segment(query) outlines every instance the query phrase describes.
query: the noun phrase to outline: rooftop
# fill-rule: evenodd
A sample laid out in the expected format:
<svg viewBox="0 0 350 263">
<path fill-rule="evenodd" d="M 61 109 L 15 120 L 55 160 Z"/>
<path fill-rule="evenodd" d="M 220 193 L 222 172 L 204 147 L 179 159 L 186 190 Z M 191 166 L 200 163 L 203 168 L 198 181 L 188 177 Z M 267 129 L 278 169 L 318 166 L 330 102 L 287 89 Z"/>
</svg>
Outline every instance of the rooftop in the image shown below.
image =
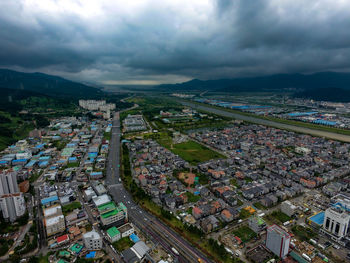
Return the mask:
<svg viewBox="0 0 350 263">
<path fill-rule="evenodd" d="M 112 238 L 117 235 L 120 235 L 120 233 L 118 229 L 114 226 L 115 227 L 112 227 L 107 230 L 107 234 Z"/>
</svg>

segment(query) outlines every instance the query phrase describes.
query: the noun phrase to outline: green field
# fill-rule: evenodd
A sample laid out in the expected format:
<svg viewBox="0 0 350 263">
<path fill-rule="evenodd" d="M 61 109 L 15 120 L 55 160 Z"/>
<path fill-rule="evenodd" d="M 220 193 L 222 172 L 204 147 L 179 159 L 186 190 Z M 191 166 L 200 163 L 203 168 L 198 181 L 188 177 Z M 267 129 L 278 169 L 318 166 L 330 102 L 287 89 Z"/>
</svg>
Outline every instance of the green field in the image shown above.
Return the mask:
<svg viewBox="0 0 350 263">
<path fill-rule="evenodd" d="M 310 228 L 306 228 L 300 225 L 297 225 L 292 227 L 292 232 L 297 236 L 303 241 L 306 241 L 316 236 L 317 234 Z"/>
<path fill-rule="evenodd" d="M 239 237 L 242 241 L 242 242 L 246 242 L 257 236 L 257 234 L 247 226 L 243 226 L 233 231 L 233 233 L 234 235 Z"/>
<path fill-rule="evenodd" d="M 133 242 L 128 238 L 130 237 L 125 237 L 113 243 L 113 247 L 119 252 L 121 252 L 125 250 L 126 249 L 130 248 L 133 244 Z"/>
<path fill-rule="evenodd" d="M 193 165 L 197 165 L 198 163 L 207 161 L 213 159 L 224 158 L 226 157 L 196 142 L 189 140 L 189 141 L 177 144 L 173 144 L 170 136 L 163 135 L 157 140 L 159 144 L 166 148 L 170 150 L 175 154 L 179 155 L 183 159 L 187 161 Z"/>
<path fill-rule="evenodd" d="M 253 204 L 255 208 L 256 207 L 258 209 L 263 210 L 268 208 L 266 207 L 259 202 L 257 202 Z"/>
<path fill-rule="evenodd" d="M 79 210 L 82 207 L 80 202 L 76 201 L 74 202 L 73 202 L 69 204 L 63 206 L 62 209 L 63 214 L 66 215 L 74 210 L 78 208 Z"/>
<path fill-rule="evenodd" d="M 282 223 L 283 223 L 290 220 L 291 218 L 287 215 L 279 210 L 278 211 L 274 211 L 271 215 L 273 217 Z"/>
<path fill-rule="evenodd" d="M 198 195 L 194 195 L 194 194 L 190 192 L 186 192 L 186 194 L 188 198 L 188 202 L 194 203 L 200 200 L 200 196 Z"/>
</svg>

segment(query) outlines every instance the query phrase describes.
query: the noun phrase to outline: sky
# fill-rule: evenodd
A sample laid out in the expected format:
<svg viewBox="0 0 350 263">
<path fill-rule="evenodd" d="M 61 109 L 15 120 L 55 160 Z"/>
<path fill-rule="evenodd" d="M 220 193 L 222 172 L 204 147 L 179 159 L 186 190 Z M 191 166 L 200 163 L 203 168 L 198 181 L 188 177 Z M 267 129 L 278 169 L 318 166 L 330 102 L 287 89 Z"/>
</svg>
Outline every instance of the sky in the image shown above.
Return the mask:
<svg viewBox="0 0 350 263">
<path fill-rule="evenodd" d="M 141 0 L 0 0 L 0 68 L 8 68 L 28 72 L 42 72 L 61 76 L 69 79 L 99 84 L 131 84 L 135 85 L 183 82 L 194 78 L 211 79 L 266 75 L 280 73 L 309 73 L 323 71 L 350 71 L 350 0 Z"/>
</svg>

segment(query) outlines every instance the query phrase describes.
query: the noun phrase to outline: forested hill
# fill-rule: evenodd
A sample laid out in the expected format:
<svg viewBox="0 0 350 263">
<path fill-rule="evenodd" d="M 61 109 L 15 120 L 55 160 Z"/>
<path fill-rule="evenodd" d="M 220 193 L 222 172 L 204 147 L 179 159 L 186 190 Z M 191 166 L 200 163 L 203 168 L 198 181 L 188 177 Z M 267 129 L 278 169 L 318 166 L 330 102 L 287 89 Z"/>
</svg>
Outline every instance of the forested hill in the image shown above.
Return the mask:
<svg viewBox="0 0 350 263">
<path fill-rule="evenodd" d="M 49 75 L 41 73 L 26 73 L 5 69 L 0 69 L 0 87 L 11 89 L 15 89 L 22 90 L 38 92 L 39 93 L 57 97 L 69 97 L 92 98 L 97 97 L 102 95 L 104 93 L 100 89 L 92 87 L 79 83 L 75 82 L 56 76 Z"/>
</svg>

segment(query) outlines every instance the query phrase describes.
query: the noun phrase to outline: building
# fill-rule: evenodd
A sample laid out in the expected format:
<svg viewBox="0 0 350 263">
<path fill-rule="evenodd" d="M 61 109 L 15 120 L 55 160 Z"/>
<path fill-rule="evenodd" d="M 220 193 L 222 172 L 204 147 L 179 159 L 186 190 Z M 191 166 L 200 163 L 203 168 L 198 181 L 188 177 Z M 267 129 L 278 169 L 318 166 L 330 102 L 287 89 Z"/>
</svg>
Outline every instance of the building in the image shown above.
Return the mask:
<svg viewBox="0 0 350 263">
<path fill-rule="evenodd" d="M 122 239 L 123 237 L 127 237 L 134 233 L 134 229 L 132 224 L 130 223 L 126 223 L 128 224 L 125 224 L 118 228 L 118 229 L 121 234 Z"/>
<path fill-rule="evenodd" d="M 121 234 L 119 230 L 114 226 L 115 227 L 112 227 L 107 230 L 107 234 L 108 238 L 111 243 L 118 241 L 121 237 Z"/>
<path fill-rule="evenodd" d="M 130 263 L 140 262 L 144 257 L 150 250 L 150 249 L 143 241 L 139 241 L 132 247 L 123 251 L 122 254 L 122 256 L 125 262 Z"/>
<path fill-rule="evenodd" d="M 105 112 L 113 110 L 117 107 L 116 106 L 114 103 L 106 103 L 106 101 L 104 100 L 79 100 L 79 106 L 85 109 L 92 110 L 90 111 L 96 110 L 105 111 Z"/>
<path fill-rule="evenodd" d="M 345 209 L 340 206 L 333 206 L 333 207 L 326 209 L 324 219 L 323 225 L 323 229 L 339 238 L 346 236 L 349 231 L 350 214 Z"/>
<path fill-rule="evenodd" d="M 282 202 L 281 206 L 281 210 L 282 212 L 290 217 L 291 217 L 296 213 L 297 209 L 298 208 L 294 205 L 288 200 L 287 200 L 283 202 Z"/>
<path fill-rule="evenodd" d="M 1 173 L 0 176 L 0 195 L 5 194 L 17 193 L 19 192 L 19 188 L 17 182 L 17 177 L 16 173 L 12 172 L 7 172 L 9 173 Z"/>
<path fill-rule="evenodd" d="M 46 231 L 47 236 L 51 236 L 61 232 L 65 231 L 65 220 L 62 211 L 61 205 L 56 205 L 46 208 L 45 207 L 43 211 L 44 219 L 44 224 Z"/>
<path fill-rule="evenodd" d="M 17 182 L 17 175 L 13 172 L 8 173 L 0 173 L 0 208 L 2 212 L 3 218 L 8 221 L 13 222 L 19 217 L 24 215 L 26 210 L 26 206 L 25 201 L 23 195 L 20 191 Z"/>
<path fill-rule="evenodd" d="M 267 228 L 266 247 L 270 250 L 276 255 L 282 259 L 286 257 L 289 252 L 289 247 L 291 239 L 291 238 L 290 234 L 278 226 L 277 225 L 273 225 Z"/>
<path fill-rule="evenodd" d="M 1 195 L 0 200 L 0 206 L 2 213 L 4 219 L 13 222 L 18 218 L 24 215 L 26 210 L 26 207 L 24 198 L 22 193 L 14 193 L 16 194 L 11 194 Z"/>
<path fill-rule="evenodd" d="M 111 202 L 113 201 L 106 203 L 97 207 L 99 212 L 101 221 L 104 226 L 116 225 L 120 225 L 124 224 L 127 220 L 127 209 L 124 205 L 123 203 L 119 203 L 118 206 L 113 202 Z"/>
<path fill-rule="evenodd" d="M 93 231 L 85 233 L 83 236 L 84 243 L 86 248 L 89 250 L 96 250 L 101 249 L 103 244 L 102 239 L 98 232 L 97 233 L 94 229 Z"/>
<path fill-rule="evenodd" d="M 266 224 L 264 220 L 261 217 L 257 216 L 252 216 L 248 218 L 249 228 L 253 230 L 254 232 L 258 234 L 265 229 L 266 229 Z"/>
</svg>

